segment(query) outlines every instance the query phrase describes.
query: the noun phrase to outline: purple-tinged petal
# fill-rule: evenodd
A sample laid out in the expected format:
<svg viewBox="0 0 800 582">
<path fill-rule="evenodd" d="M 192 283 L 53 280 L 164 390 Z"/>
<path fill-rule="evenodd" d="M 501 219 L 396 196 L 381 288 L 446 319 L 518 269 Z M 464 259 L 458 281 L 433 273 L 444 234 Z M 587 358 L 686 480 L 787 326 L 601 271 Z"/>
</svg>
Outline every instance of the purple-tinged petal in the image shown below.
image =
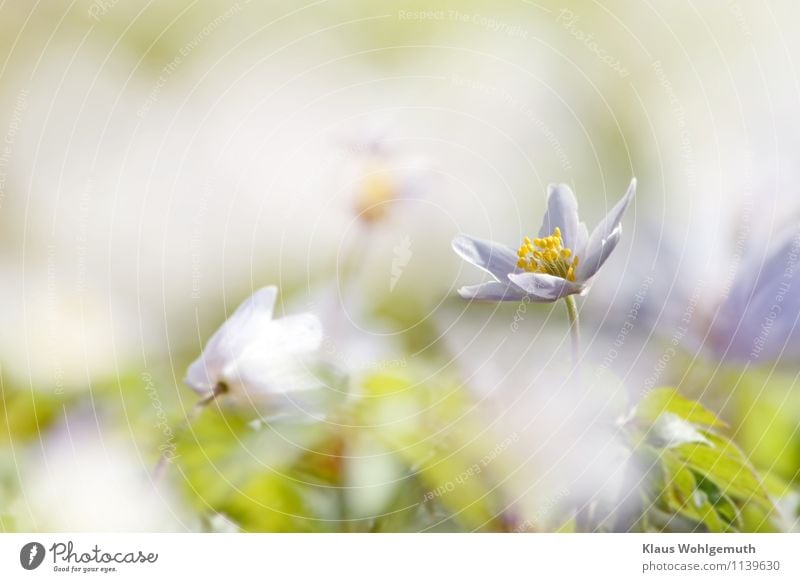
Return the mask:
<svg viewBox="0 0 800 582">
<path fill-rule="evenodd" d="M 509 279 L 529 295 L 533 301 L 548 302 L 554 301 L 571 294 L 581 293 L 581 286 L 562 278 L 547 274 L 535 273 L 509 274 Z"/>
<path fill-rule="evenodd" d="M 206 396 L 211 394 L 219 380 L 221 372 L 221 363 L 215 362 L 204 353 L 189 366 L 184 381 L 184 383 L 201 396 Z"/>
<path fill-rule="evenodd" d="M 614 250 L 621 238 L 622 230 L 621 225 L 611 233 L 609 237 L 596 243 L 591 241 L 587 244 L 587 249 L 584 256 L 580 257 L 580 262 L 576 274 L 576 280 L 583 282 L 587 281 L 596 274 Z"/>
<path fill-rule="evenodd" d="M 505 283 L 507 275 L 518 270 L 516 265 L 518 258 L 516 253 L 504 245 L 490 241 L 484 240 L 461 234 L 455 237 L 452 242 L 452 249 L 465 260 L 489 273 L 498 280 Z"/>
<path fill-rule="evenodd" d="M 587 226 L 583 221 L 578 224 L 576 239 L 573 247 L 566 247 L 572 249 L 574 255 L 583 256 L 587 247 L 589 236 Z"/>
<path fill-rule="evenodd" d="M 792 271 L 792 260 L 797 258 L 798 245 L 800 247 L 800 232 L 792 232 L 790 236 L 782 238 L 777 249 L 767 255 L 763 247 L 758 251 L 750 251 L 741 263 L 724 305 L 728 309 L 733 313 L 740 313 L 754 298 L 763 293 L 774 295 L 773 289 L 785 272 L 789 272 L 791 278 L 797 273 Z"/>
<path fill-rule="evenodd" d="M 611 210 L 592 232 L 584 252 L 584 256 L 580 256 L 580 262 L 575 277 L 580 281 L 586 281 L 594 276 L 610 255 L 620 240 L 621 234 L 621 221 L 624 213 L 635 194 L 637 182 L 633 177 L 624 196 Z"/>
<path fill-rule="evenodd" d="M 561 231 L 563 246 L 574 249 L 578 238 L 578 205 L 574 194 L 567 184 L 550 184 L 548 190 L 547 209 L 539 233 L 539 237 L 546 237 L 551 235 L 554 229 L 558 226 Z"/>
<path fill-rule="evenodd" d="M 492 281 L 476 285 L 462 287 L 457 291 L 461 297 L 468 300 L 489 301 L 517 301 L 522 299 L 526 294 L 518 288 L 510 284 L 502 283 L 496 281 Z"/>
<path fill-rule="evenodd" d="M 800 232 L 788 238 L 760 266 L 752 259 L 745 262 L 728 297 L 721 307 L 711 331 L 712 347 L 719 354 L 735 360 L 770 361 L 779 357 L 796 358 L 800 355 Z"/>
</svg>

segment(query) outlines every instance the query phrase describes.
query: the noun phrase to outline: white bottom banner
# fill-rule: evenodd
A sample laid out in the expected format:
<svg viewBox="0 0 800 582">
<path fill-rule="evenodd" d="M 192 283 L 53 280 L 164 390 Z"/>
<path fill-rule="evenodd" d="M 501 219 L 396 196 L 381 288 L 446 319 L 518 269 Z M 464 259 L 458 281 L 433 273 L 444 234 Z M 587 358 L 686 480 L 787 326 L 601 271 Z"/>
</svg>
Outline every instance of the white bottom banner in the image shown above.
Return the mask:
<svg viewBox="0 0 800 582">
<path fill-rule="evenodd" d="M 796 534 L 722 535 L 700 534 L 569 534 L 371 534 L 4 534 L 0 535 L 0 580 L 156 580 L 179 579 L 227 581 L 238 580 L 309 580 L 332 581 L 502 579 L 553 580 L 561 579 L 626 580 L 800 580 L 800 537 Z"/>
</svg>

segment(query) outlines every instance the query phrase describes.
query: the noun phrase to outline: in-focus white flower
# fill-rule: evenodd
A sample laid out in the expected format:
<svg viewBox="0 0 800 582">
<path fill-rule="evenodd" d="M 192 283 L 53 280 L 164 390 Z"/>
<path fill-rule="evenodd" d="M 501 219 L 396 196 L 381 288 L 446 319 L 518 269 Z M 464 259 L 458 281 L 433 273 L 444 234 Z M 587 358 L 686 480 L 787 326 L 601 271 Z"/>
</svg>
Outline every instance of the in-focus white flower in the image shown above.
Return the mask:
<svg viewBox="0 0 800 582">
<path fill-rule="evenodd" d="M 458 289 L 462 298 L 493 301 L 517 301 L 526 296 L 533 302 L 552 302 L 572 294 L 580 294 L 587 290 L 593 277 L 608 258 L 620 240 L 622 216 L 635 194 L 636 178 L 631 181 L 626 193 L 589 236 L 585 223 L 579 221 L 577 200 L 567 184 L 550 185 L 548 196 L 548 207 L 537 239 L 525 238 L 517 253 L 504 245 L 459 234 L 453 241 L 453 250 L 463 258 L 494 276 L 494 281 Z"/>
<path fill-rule="evenodd" d="M 323 336 L 321 323 L 316 316 L 306 313 L 273 319 L 273 312 L 278 288 L 271 286 L 260 289 L 244 302 L 210 339 L 200 357 L 189 366 L 185 382 L 205 400 L 221 396 L 238 404 L 249 404 L 274 412 L 288 412 L 286 405 L 302 408 L 301 401 L 293 396 L 323 388 L 322 384 L 308 368 L 306 358 L 320 347 Z"/>
</svg>

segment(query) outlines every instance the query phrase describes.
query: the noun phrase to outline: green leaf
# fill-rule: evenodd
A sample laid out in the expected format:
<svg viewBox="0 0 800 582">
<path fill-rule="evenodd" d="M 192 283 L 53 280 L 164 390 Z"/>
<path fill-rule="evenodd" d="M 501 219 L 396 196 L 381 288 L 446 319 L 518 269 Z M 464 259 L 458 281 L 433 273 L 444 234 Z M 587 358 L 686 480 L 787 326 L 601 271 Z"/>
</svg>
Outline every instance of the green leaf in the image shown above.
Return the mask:
<svg viewBox="0 0 800 582">
<path fill-rule="evenodd" d="M 705 525 L 710 532 L 724 532 L 727 528 L 725 522 L 721 519 L 716 510 L 704 493 L 698 489 L 694 475 L 685 463 L 672 454 L 666 452 L 660 457 L 665 476 L 665 495 L 669 509 Z"/>
<path fill-rule="evenodd" d="M 777 526 L 775 520 L 776 514 L 756 504 L 747 504 L 741 510 L 743 523 L 742 527 L 743 531 L 759 533 L 776 533 L 782 530 Z"/>
<path fill-rule="evenodd" d="M 3 390 L 0 394 L 0 442 L 9 441 L 17 442 L 23 439 L 38 438 L 40 434 L 59 418 L 59 413 L 63 414 L 64 408 L 74 401 L 73 397 L 52 393 L 40 392 L 35 390 L 19 391 Z"/>
<path fill-rule="evenodd" d="M 742 523 L 740 513 L 740 507 L 748 504 L 747 502 L 738 505 L 713 482 L 702 475 L 695 473 L 695 477 L 697 484 L 699 494 L 705 497 L 714 508 L 717 514 L 725 523 L 728 530 L 741 531 Z"/>
<path fill-rule="evenodd" d="M 757 476 L 740 455 L 731 454 L 733 450 L 729 447 L 711 446 L 699 444 L 687 444 L 674 449 L 680 457 L 693 469 L 715 484 L 723 494 L 748 502 L 759 503 L 769 507 L 771 504 Z"/>
<path fill-rule="evenodd" d="M 770 366 L 766 370 L 750 371 L 746 374 L 739 374 L 732 380 L 738 386 L 733 395 L 739 420 L 736 433 L 737 441 L 748 453 L 751 463 L 760 468 L 768 468 L 771 473 L 776 473 L 786 481 L 800 483 L 800 405 L 800 392 L 797 388 L 796 373 L 787 374 L 775 370 Z"/>
<path fill-rule="evenodd" d="M 220 513 L 235 521 L 244 531 L 308 531 L 324 529 L 326 521 L 315 519 L 319 514 L 310 507 L 313 501 L 317 509 L 330 506 L 314 495 L 318 493 L 332 498 L 335 492 L 329 488 L 306 483 L 292 474 L 293 464 L 309 449 L 313 449 L 322 436 L 320 425 L 280 424 L 257 426 L 244 417 L 228 412 L 224 414 L 218 409 L 211 408 L 204 411 L 190 428 L 177 435 L 175 468 L 183 478 L 192 503 L 201 511 Z M 335 513 L 324 517 L 337 518 Z"/>
<path fill-rule="evenodd" d="M 719 428 L 725 427 L 725 423 L 719 420 L 716 415 L 709 411 L 696 401 L 689 400 L 680 395 L 674 388 L 663 388 L 651 389 L 636 406 L 635 414 L 636 418 L 654 423 L 662 413 L 670 413 L 682 419 L 697 425 Z"/>
<path fill-rule="evenodd" d="M 658 501 L 652 509 L 657 512 L 665 511 L 702 525 L 710 531 L 754 531 L 771 527 L 776 510 L 760 478 L 739 448 L 716 431 L 722 424 L 714 415 L 699 404 L 683 398 L 673 389 L 663 388 L 650 392 L 635 409 L 632 422 L 626 423 L 631 446 L 640 456 L 649 451 L 657 458 L 664 477 L 648 484 L 648 488 L 656 488 L 651 494 Z M 678 519 L 673 523 L 660 514 L 652 520 L 671 531 L 689 527 L 687 522 Z"/>
<path fill-rule="evenodd" d="M 399 459 L 406 470 L 420 485 L 422 494 L 417 503 L 426 506 L 429 513 L 440 507 L 466 530 L 496 530 L 504 528 L 498 507 L 504 507 L 498 498 L 494 468 L 503 464 L 502 453 L 510 443 L 496 441 L 487 433 L 482 419 L 478 418 L 474 404 L 461 386 L 439 378 L 436 384 L 421 383 L 409 375 L 387 374 L 383 373 L 370 376 L 363 385 L 364 397 L 358 402 L 355 418 L 369 438 L 381 444 L 386 451 Z"/>
</svg>

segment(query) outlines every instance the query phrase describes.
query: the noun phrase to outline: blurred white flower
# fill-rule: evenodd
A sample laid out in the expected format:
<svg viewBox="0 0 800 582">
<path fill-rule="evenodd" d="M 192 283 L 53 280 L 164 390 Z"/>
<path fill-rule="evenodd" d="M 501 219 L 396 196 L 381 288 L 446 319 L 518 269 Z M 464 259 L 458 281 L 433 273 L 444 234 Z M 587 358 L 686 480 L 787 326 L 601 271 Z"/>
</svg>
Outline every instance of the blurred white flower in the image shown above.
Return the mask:
<svg viewBox="0 0 800 582">
<path fill-rule="evenodd" d="M 391 127 L 361 129 L 356 135 L 345 140 L 345 147 L 349 157 L 344 162 L 343 178 L 347 188 L 353 192 L 353 208 L 357 218 L 366 223 L 374 223 L 387 217 L 394 203 L 403 199 L 423 196 L 430 190 L 433 174 L 430 160 L 411 151 L 405 151 L 392 143 Z"/>
<path fill-rule="evenodd" d="M 549 325 L 536 316 L 537 307 L 530 305 L 514 314 L 500 310 L 493 311 L 488 318 L 471 318 L 459 313 L 442 310 L 437 322 L 441 330 L 447 330 L 443 340 L 460 372 L 479 399 L 479 405 L 486 410 L 489 421 L 488 430 L 497 431 L 498 439 L 516 435 L 510 451 L 516 462 L 515 469 L 504 482 L 509 491 L 521 521 L 540 527 L 545 523 L 558 526 L 567 518 L 568 506 L 628 504 L 618 499 L 621 490 L 633 477 L 629 463 L 630 453 L 616 426 L 617 420 L 624 409 L 624 387 L 609 374 L 593 376 L 590 384 L 581 386 L 570 380 L 569 363 L 562 359 L 563 348 L 569 341 L 569 333 L 560 326 Z M 516 318 L 531 319 L 513 331 Z"/>
<path fill-rule="evenodd" d="M 796 278 L 800 270 L 800 231 L 795 227 L 772 232 L 760 221 L 741 232 L 734 246 L 718 243 L 712 244 L 714 268 L 698 275 L 691 260 L 680 260 L 680 245 L 668 237 L 643 237 L 635 246 L 637 257 L 629 262 L 628 272 L 619 274 L 616 279 L 617 291 L 603 296 L 610 306 L 606 309 L 602 323 L 608 332 L 617 333 L 621 329 L 618 320 L 627 318 L 629 325 L 624 336 L 636 334 L 636 341 L 631 341 L 631 349 L 639 354 L 642 344 L 655 340 L 656 345 L 669 341 L 690 351 L 706 350 L 709 355 L 720 360 L 757 362 L 783 360 L 788 363 L 800 356 L 800 291 Z M 614 345 L 619 349 L 624 340 Z"/>
<path fill-rule="evenodd" d="M 87 281 L 83 286 L 66 281 L 55 266 L 30 262 L 25 268 L 3 260 L 0 264 L 0 317 L 5 321 L 0 331 L 0 365 L 16 386 L 43 392 L 50 391 L 57 394 L 86 390 L 96 381 L 111 378 L 117 374 L 122 354 L 130 354 L 136 347 L 135 320 L 130 308 L 116 297 L 104 295 L 98 286 Z"/>
<path fill-rule="evenodd" d="M 255 405 L 262 410 L 278 413 L 291 411 L 291 404 L 303 407 L 293 399 L 292 394 L 321 389 L 321 382 L 306 366 L 305 356 L 309 356 L 320 347 L 323 335 L 321 323 L 317 317 L 308 313 L 272 319 L 277 295 L 277 287 L 269 286 L 259 290 L 241 305 L 210 339 L 201 355 L 188 369 L 185 381 L 199 395 L 208 400 L 220 396 L 235 403 Z"/>
<path fill-rule="evenodd" d="M 186 531 L 197 527 L 175 495 L 163 481 L 156 485 L 150 478 L 150 469 L 135 449 L 111 435 L 100 419 L 87 415 L 78 415 L 69 417 L 23 457 L 19 465 L 20 488 L 25 495 L 11 508 L 21 530 L 56 531 L 121 532 Z"/>
<path fill-rule="evenodd" d="M 288 310 L 293 311 L 305 310 L 311 313 L 321 321 L 324 332 L 319 352 L 321 358 L 341 374 L 346 374 L 351 386 L 358 386 L 363 379 L 373 373 L 406 368 L 409 364 L 401 340 L 401 334 L 393 333 L 392 324 L 375 313 L 375 307 L 359 286 L 342 281 L 317 286 L 308 294 L 296 294 L 288 304 Z"/>
<path fill-rule="evenodd" d="M 800 284 L 795 279 L 800 273 L 800 231 L 793 229 L 788 236 L 778 237 L 779 242 L 762 251 L 750 252 L 745 256 L 733 282 L 730 292 L 722 302 L 713 318 L 707 337 L 706 345 L 717 357 L 743 361 L 770 361 L 783 357 L 794 362 L 800 355 Z"/>
</svg>

